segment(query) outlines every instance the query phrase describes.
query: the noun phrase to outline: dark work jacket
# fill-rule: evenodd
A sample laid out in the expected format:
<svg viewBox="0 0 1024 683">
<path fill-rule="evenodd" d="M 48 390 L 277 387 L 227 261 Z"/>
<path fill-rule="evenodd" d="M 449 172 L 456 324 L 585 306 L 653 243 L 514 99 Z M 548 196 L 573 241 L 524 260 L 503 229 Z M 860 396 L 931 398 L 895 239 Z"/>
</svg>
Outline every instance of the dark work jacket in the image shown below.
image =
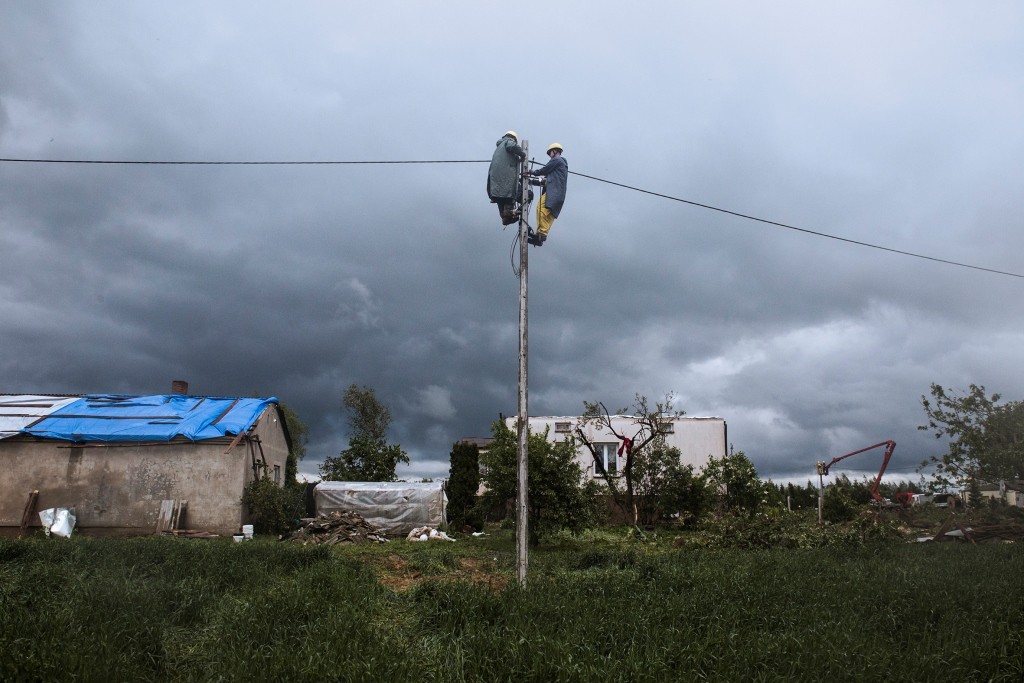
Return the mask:
<svg viewBox="0 0 1024 683">
<path fill-rule="evenodd" d="M 545 205 L 554 217 L 558 217 L 566 196 L 568 169 L 567 161 L 561 156 L 557 156 L 549 161 L 546 165 L 539 169 L 532 171 L 533 174 L 546 177 L 545 190 Z"/>
<path fill-rule="evenodd" d="M 514 200 L 518 183 L 519 167 L 519 161 L 526 156 L 522 149 L 512 137 L 504 137 L 497 141 L 488 172 L 487 193 L 492 202 L 500 200 L 505 201 Z"/>
</svg>

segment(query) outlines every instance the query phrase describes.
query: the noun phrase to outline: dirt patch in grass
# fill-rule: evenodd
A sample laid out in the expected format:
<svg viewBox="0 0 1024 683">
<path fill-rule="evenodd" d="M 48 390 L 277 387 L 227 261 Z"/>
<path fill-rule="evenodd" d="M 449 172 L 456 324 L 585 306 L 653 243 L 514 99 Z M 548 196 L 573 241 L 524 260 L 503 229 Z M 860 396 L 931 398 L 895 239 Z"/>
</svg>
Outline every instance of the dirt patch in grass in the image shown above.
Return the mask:
<svg viewBox="0 0 1024 683">
<path fill-rule="evenodd" d="M 374 564 L 380 584 L 396 592 L 405 592 L 426 581 L 467 581 L 481 585 L 485 585 L 497 591 L 502 590 L 511 578 L 495 570 L 491 563 L 483 559 L 471 557 L 459 558 L 457 567 L 443 574 L 427 574 L 410 567 L 408 560 L 397 555 L 389 555 L 377 559 Z"/>
</svg>

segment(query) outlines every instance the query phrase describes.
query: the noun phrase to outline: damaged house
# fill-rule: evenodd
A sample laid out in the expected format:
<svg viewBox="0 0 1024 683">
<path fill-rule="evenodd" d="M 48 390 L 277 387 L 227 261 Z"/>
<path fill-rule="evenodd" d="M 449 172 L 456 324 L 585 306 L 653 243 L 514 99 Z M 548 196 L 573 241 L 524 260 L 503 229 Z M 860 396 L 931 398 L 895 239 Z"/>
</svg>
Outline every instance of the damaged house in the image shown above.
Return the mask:
<svg viewBox="0 0 1024 683">
<path fill-rule="evenodd" d="M 0 395 L 0 459 L 5 475 L 0 482 L 0 533 L 17 533 L 25 522 L 30 531 L 40 525 L 37 511 L 49 508 L 75 508 L 78 529 L 86 533 L 143 534 L 169 526 L 172 513 L 174 526 L 225 534 L 236 533 L 248 517 L 240 501 L 246 484 L 265 475 L 283 486 L 290 440 L 277 399 L 189 396 L 185 383 L 174 383 L 175 394 L 142 396 L 114 395 Z"/>
<path fill-rule="evenodd" d="M 726 421 L 719 417 L 666 416 L 660 420 L 662 433 L 668 446 L 679 448 L 681 465 L 692 465 L 697 472 L 706 465 L 711 457 L 722 458 L 727 455 L 728 434 Z M 587 424 L 584 428 L 586 435 L 592 442 L 605 470 L 614 476 L 619 475 L 625 462 L 621 440 L 601 425 Z M 572 438 L 583 418 L 575 416 L 532 416 L 527 419 L 531 433 L 546 433 L 548 441 L 552 443 Z M 595 458 L 582 444 L 578 444 L 577 459 L 586 480 L 600 478 L 601 469 L 595 462 Z M 628 415 L 611 415 L 610 419 L 615 432 L 632 437 L 637 433 L 636 417 Z M 506 417 L 505 424 L 511 430 L 516 431 L 518 419 L 514 417 Z"/>
</svg>

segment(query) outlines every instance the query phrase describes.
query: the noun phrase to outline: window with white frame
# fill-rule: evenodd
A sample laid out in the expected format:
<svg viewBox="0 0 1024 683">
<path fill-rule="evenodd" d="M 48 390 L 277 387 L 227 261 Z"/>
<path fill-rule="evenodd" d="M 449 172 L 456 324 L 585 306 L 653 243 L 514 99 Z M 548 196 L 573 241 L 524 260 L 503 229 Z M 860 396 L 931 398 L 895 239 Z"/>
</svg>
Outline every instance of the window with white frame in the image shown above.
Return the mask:
<svg viewBox="0 0 1024 683">
<path fill-rule="evenodd" d="M 604 471 L 613 476 L 618 474 L 618 468 L 617 443 L 594 443 L 595 461 L 592 475 L 596 477 L 601 476 L 602 469 L 597 465 L 598 461 L 604 465 Z"/>
<path fill-rule="evenodd" d="M 569 433 L 571 430 L 571 422 L 565 421 L 556 421 L 555 424 L 555 433 Z"/>
</svg>

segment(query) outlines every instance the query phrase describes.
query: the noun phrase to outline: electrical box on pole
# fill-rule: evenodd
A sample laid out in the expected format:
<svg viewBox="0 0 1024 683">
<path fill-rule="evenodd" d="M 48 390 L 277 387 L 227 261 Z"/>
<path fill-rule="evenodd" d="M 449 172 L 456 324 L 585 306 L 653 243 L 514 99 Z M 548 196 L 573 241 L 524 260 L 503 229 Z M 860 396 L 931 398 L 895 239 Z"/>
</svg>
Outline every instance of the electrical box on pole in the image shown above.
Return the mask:
<svg viewBox="0 0 1024 683">
<path fill-rule="evenodd" d="M 517 579 L 524 586 L 526 582 L 528 563 L 528 440 L 529 434 L 528 411 L 528 237 L 527 211 L 529 186 L 524 177 L 528 156 L 528 141 L 524 140 L 522 144 L 524 155 L 519 167 L 520 216 L 519 225 L 519 252 L 520 256 L 519 273 L 519 362 L 518 385 L 518 443 L 516 517 Z"/>
</svg>

